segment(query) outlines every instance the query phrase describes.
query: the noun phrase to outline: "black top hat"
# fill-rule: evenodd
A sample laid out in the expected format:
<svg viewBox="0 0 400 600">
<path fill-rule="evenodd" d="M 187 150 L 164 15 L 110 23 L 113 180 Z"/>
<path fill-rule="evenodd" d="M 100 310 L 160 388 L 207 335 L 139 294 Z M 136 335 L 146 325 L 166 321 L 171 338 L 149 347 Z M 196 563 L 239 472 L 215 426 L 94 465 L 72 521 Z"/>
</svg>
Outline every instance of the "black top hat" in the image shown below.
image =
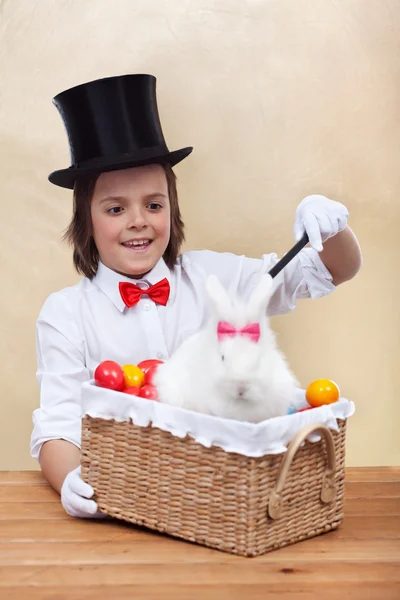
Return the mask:
<svg viewBox="0 0 400 600">
<path fill-rule="evenodd" d="M 71 158 L 71 167 L 55 171 L 48 176 L 50 182 L 61 187 L 73 189 L 74 183 L 78 178 L 103 172 L 154 163 L 166 163 L 173 166 L 190 154 L 193 148 L 189 147 L 170 152 L 164 139 L 157 107 L 156 92 L 156 77 L 145 74 L 131 74 L 101 79 L 82 84 L 60 93 L 53 100 L 63 120 L 68 136 Z"/>
</svg>

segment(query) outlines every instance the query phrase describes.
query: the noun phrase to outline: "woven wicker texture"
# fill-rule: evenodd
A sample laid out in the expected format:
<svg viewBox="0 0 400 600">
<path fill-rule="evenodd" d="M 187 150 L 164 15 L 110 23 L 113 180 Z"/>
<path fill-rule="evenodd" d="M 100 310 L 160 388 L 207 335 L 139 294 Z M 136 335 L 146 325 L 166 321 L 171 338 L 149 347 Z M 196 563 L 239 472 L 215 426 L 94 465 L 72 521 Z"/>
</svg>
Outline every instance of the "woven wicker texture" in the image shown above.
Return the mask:
<svg viewBox="0 0 400 600">
<path fill-rule="evenodd" d="M 93 486 L 99 509 L 111 516 L 221 550 L 246 556 L 255 556 L 336 528 L 343 518 L 345 439 L 346 421 L 339 421 L 339 433 L 333 432 L 337 465 L 335 480 L 337 488 L 336 500 L 329 504 L 323 504 L 320 499 L 321 485 L 326 462 L 325 442 L 306 442 L 298 451 L 291 466 L 283 494 L 283 511 L 281 519 L 273 520 L 267 516 L 268 498 L 275 484 L 283 455 L 269 455 L 258 459 L 227 452 L 217 447 L 206 448 L 188 437 L 182 439 L 156 428 L 136 426 L 130 422 L 119 422 L 84 416 L 82 434 L 82 478 Z"/>
</svg>

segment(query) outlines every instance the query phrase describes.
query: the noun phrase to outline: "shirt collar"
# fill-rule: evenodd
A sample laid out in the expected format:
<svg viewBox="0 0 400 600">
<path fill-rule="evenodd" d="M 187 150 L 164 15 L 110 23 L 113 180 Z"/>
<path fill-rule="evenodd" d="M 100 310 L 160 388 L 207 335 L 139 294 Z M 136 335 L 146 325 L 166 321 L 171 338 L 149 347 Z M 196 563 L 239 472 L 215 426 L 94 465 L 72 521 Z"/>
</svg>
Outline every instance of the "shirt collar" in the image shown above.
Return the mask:
<svg viewBox="0 0 400 600">
<path fill-rule="evenodd" d="M 110 299 L 120 312 L 124 312 L 127 307 L 121 297 L 119 290 L 119 282 L 127 282 L 139 285 L 145 287 L 152 285 L 165 278 L 168 279 L 171 289 L 172 296 L 172 274 L 162 257 L 150 272 L 140 279 L 134 279 L 120 274 L 112 270 L 99 261 L 96 276 L 92 279 L 92 283 L 102 291 Z"/>
</svg>

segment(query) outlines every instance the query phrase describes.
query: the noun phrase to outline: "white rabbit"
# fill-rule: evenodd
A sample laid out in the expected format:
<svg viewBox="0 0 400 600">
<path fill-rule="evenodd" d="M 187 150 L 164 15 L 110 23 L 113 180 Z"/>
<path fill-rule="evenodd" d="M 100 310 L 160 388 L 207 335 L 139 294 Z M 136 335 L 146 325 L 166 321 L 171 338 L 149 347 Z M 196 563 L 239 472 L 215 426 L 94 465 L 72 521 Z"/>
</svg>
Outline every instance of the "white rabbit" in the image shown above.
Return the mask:
<svg viewBox="0 0 400 600">
<path fill-rule="evenodd" d="M 207 278 L 206 287 L 211 303 L 211 315 L 205 327 L 182 343 L 170 359 L 158 367 L 154 380 L 160 402 L 219 417 L 251 422 L 256 422 L 287 414 L 289 406 L 294 401 L 297 381 L 289 368 L 283 355 L 277 348 L 274 334 L 269 325 L 267 314 L 267 307 L 272 294 L 273 282 L 271 275 L 267 274 L 261 276 L 246 306 L 238 300 L 232 301 L 219 281 L 213 274 Z"/>
</svg>

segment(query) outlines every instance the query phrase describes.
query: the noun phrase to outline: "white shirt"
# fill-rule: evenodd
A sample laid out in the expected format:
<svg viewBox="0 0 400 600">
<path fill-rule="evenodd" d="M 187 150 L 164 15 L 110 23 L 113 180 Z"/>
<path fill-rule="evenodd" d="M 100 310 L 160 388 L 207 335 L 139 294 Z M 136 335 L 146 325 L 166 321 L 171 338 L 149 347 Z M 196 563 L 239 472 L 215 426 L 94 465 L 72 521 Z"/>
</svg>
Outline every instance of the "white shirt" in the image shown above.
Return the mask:
<svg viewBox="0 0 400 600">
<path fill-rule="evenodd" d="M 170 296 L 166 307 L 155 303 L 143 294 L 137 305 L 128 309 L 121 298 L 118 285 L 120 281 L 133 281 L 107 268 L 100 262 L 96 276 L 91 280 L 85 277 L 77 284 L 51 294 L 44 304 L 37 321 L 36 337 L 37 351 L 37 376 L 40 388 L 40 407 L 33 412 L 33 430 L 31 438 L 31 456 L 38 459 L 42 444 L 51 439 L 64 439 L 80 447 L 81 433 L 81 383 L 92 379 L 95 368 L 102 360 L 113 360 L 120 364 L 136 364 L 145 359 L 156 358 L 166 360 L 184 340 L 199 329 L 206 319 L 208 308 L 205 284 L 206 276 L 214 272 L 232 296 L 237 295 L 246 300 L 261 274 L 269 271 L 278 260 L 277 254 L 267 254 L 258 259 L 203 250 L 183 253 L 178 259 L 174 270 L 170 270 L 162 258 L 144 280 L 134 281 L 143 288 L 166 277 L 170 284 Z M 294 309 L 297 299 L 322 297 L 335 289 L 331 275 L 315 250 L 306 247 L 274 278 L 274 292 L 268 308 L 268 315 L 282 314 Z"/>
</svg>

